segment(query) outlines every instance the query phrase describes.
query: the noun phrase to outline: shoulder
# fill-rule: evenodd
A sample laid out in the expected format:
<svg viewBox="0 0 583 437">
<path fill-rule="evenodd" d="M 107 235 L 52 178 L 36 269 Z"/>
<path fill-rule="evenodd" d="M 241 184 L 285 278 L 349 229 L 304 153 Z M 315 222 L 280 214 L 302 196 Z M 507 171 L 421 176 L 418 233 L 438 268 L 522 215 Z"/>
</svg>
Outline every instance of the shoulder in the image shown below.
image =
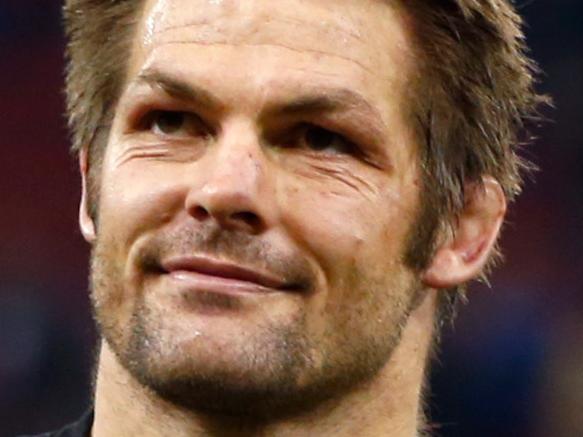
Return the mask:
<svg viewBox="0 0 583 437">
<path fill-rule="evenodd" d="M 89 437 L 91 429 L 93 422 L 93 410 L 91 409 L 84 414 L 79 420 L 75 422 L 70 424 L 59 430 L 35 435 L 24 435 L 18 437 Z"/>
</svg>

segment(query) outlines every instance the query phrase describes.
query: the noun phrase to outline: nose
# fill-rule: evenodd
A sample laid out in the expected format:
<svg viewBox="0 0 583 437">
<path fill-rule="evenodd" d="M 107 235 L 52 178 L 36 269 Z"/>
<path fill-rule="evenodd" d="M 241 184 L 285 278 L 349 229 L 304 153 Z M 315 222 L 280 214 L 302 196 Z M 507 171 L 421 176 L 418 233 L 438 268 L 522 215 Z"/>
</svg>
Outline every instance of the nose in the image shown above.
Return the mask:
<svg viewBox="0 0 583 437">
<path fill-rule="evenodd" d="M 185 207 L 190 216 L 201 222 L 214 220 L 221 227 L 253 234 L 259 234 L 270 225 L 273 214 L 272 190 L 269 183 L 270 177 L 268 163 L 256 134 L 249 128 L 235 127 L 230 130 L 225 129 L 204 159 L 200 161 L 197 170 L 203 174 L 197 187 L 192 187 L 187 195 Z"/>
</svg>

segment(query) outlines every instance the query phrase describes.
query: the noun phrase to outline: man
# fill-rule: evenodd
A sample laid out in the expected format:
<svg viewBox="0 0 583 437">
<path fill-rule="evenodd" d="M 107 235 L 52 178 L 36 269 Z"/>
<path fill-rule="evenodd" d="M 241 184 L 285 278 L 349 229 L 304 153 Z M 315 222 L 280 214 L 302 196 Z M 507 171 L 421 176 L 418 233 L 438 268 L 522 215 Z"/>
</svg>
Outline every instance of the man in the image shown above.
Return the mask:
<svg viewBox="0 0 583 437">
<path fill-rule="evenodd" d="M 482 276 L 496 254 L 496 242 L 508 202 L 519 191 L 522 162 L 516 154 L 518 132 L 526 118 L 532 117 L 541 98 L 533 90 L 533 66 L 525 54 L 519 19 L 507 0 L 277 0 L 67 0 L 65 10 L 69 42 L 68 109 L 83 180 L 80 220 L 81 231 L 92 247 L 91 298 L 102 341 L 97 366 L 94 409 L 82 421 L 58 435 L 127 436 L 412 436 L 427 433 L 422 408 L 424 378 L 438 328 L 462 296 L 466 281 Z"/>
</svg>

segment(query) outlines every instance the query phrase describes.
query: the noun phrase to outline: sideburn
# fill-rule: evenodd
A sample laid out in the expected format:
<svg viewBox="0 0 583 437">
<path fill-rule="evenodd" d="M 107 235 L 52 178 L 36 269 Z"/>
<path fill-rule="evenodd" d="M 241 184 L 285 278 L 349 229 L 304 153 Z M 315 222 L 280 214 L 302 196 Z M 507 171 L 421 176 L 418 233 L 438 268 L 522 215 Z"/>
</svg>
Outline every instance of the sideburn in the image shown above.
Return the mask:
<svg viewBox="0 0 583 437">
<path fill-rule="evenodd" d="M 89 216 L 93 220 L 96 230 L 98 226 L 99 214 L 98 216 L 101 188 L 101 176 L 105 152 L 109 137 L 110 126 L 105 127 L 101 127 L 96 131 L 94 139 L 88 147 L 88 154 L 87 190 L 87 203 Z"/>
<path fill-rule="evenodd" d="M 424 180 L 420 201 L 420 207 L 415 219 L 411 226 L 406 239 L 406 249 L 404 259 L 405 265 L 415 272 L 419 273 L 428 268 L 429 264 L 435 253 L 440 229 L 441 220 L 439 208 L 435 204 L 433 190 L 426 186 L 428 185 Z M 425 175 L 423 179 L 428 179 Z"/>
</svg>

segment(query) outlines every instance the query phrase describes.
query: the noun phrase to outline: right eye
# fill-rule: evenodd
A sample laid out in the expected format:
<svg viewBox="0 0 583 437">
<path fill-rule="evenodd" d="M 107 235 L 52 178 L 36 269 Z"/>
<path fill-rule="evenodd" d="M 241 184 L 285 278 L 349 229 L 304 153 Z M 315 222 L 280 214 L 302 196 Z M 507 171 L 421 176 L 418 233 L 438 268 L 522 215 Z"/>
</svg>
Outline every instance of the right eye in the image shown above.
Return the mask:
<svg viewBox="0 0 583 437">
<path fill-rule="evenodd" d="M 156 135 L 161 136 L 171 136 L 175 137 L 194 136 L 206 135 L 208 131 L 203 122 L 199 117 L 191 113 L 179 111 L 166 111 L 158 110 L 150 113 L 145 117 L 142 126 L 144 130 L 147 130 Z"/>
</svg>

